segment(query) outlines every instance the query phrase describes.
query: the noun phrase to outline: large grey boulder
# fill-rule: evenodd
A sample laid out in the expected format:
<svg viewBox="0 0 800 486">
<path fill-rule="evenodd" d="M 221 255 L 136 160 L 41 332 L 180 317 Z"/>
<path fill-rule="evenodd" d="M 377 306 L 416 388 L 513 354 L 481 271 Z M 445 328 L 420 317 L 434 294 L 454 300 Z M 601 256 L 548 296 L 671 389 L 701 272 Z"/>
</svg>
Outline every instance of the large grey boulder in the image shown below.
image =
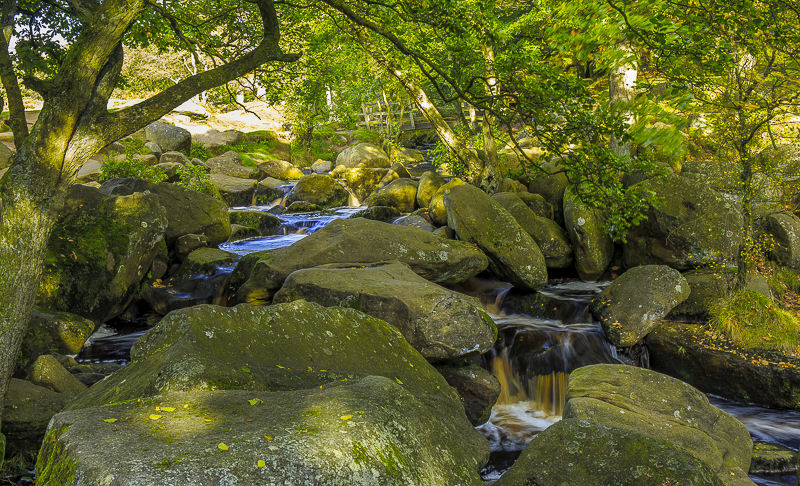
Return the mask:
<svg viewBox="0 0 800 486">
<path fill-rule="evenodd" d="M 324 208 L 343 206 L 347 204 L 349 194 L 345 188 L 338 182 L 330 176 L 323 174 L 310 174 L 301 178 L 290 192 L 286 195 L 286 204 L 288 205 L 296 201 L 304 201 L 318 206 Z"/>
<path fill-rule="evenodd" d="M 528 445 L 509 470 L 496 482 L 495 486 L 572 486 L 596 484 L 623 486 L 661 486 L 665 485 L 720 486 L 724 484 L 708 466 L 675 444 L 650 435 L 605 423 L 569 418 L 556 423 L 537 435 Z"/>
<path fill-rule="evenodd" d="M 393 180 L 388 184 L 374 191 L 367 199 L 365 203 L 368 207 L 375 206 L 388 206 L 397 208 L 402 213 L 408 213 L 413 211 L 415 207 L 418 183 L 407 178 L 398 178 Z"/>
<path fill-rule="evenodd" d="M 353 192 L 360 202 L 366 200 L 369 196 L 379 185 L 388 172 L 387 168 L 346 168 L 343 166 L 339 166 L 330 174 L 335 178 L 344 180 L 348 188 Z"/>
<path fill-rule="evenodd" d="M 477 187 L 469 185 L 459 185 L 451 189 L 444 197 L 448 226 L 452 228 L 461 240 L 474 243 L 489 257 L 489 268 L 497 276 L 523 289 L 535 290 L 544 286 L 547 281 L 547 269 L 544 257 L 538 246 L 531 236 L 521 228 L 512 215 L 493 199 Z"/>
<path fill-rule="evenodd" d="M 250 206 L 253 202 L 255 195 L 257 184 L 256 180 L 231 176 L 219 173 L 210 173 L 210 180 L 219 193 L 221 198 L 230 206 Z"/>
<path fill-rule="evenodd" d="M 707 465 L 727 484 L 749 484 L 746 473 L 749 469 L 753 444 L 747 428 L 732 416 L 710 404 L 705 394 L 687 384 L 668 376 L 646 369 L 630 366 L 602 364 L 578 368 L 570 376 L 564 413 L 564 419 L 575 418 L 625 428 L 667 441 L 680 447 Z"/>
<path fill-rule="evenodd" d="M 59 486 L 107 484 L 136 486 L 153 485 L 308 485 L 332 486 L 355 485 L 376 486 L 413 484 L 439 486 L 482 484 L 478 471 L 488 456 L 488 443 L 464 420 L 445 422 L 393 378 L 373 376 L 301 390 L 272 392 L 235 390 L 171 393 L 148 399 L 67 412 L 57 415 L 51 423 L 37 465 L 37 484 Z"/>
<path fill-rule="evenodd" d="M 265 236 L 275 234 L 283 221 L 279 218 L 268 212 L 262 211 L 233 210 L 229 212 L 230 220 L 232 224 L 237 224 L 257 230 L 258 234 Z"/>
<path fill-rule="evenodd" d="M 417 206 L 421 208 L 427 208 L 431 200 L 441 186 L 447 182 L 435 171 L 426 171 L 420 176 L 416 199 Z"/>
<path fill-rule="evenodd" d="M 7 457 L 23 454 L 34 454 L 41 443 L 48 423 L 53 415 L 62 410 L 68 400 L 68 396 L 24 380 L 11 378 L 3 405 L 3 413 L 2 432 L 6 437 L 6 447 Z"/>
<path fill-rule="evenodd" d="M 734 287 L 736 278 L 735 272 L 723 270 L 715 271 L 711 269 L 697 269 L 682 273 L 690 288 L 690 293 L 688 297 L 671 311 L 666 318 L 706 320 L 709 316 L 712 306 L 720 299 L 726 297 Z"/>
<path fill-rule="evenodd" d="M 159 120 L 148 125 L 144 129 L 144 135 L 146 140 L 158 144 L 164 152 L 173 151 L 178 151 L 188 155 L 191 150 L 191 133 L 187 130 L 167 123 Z"/>
<path fill-rule="evenodd" d="M 286 161 L 275 159 L 271 159 L 258 162 L 257 168 L 260 173 L 260 177 L 270 177 L 283 180 L 297 180 L 303 177 L 303 172 L 301 171 L 291 163 Z"/>
<path fill-rule="evenodd" d="M 737 259 L 743 224 L 743 218 L 735 203 L 712 189 L 705 183 L 670 174 L 649 179 L 636 185 L 643 190 L 652 192 L 655 196 L 655 203 L 651 204 L 647 221 L 641 224 L 630 232 L 623 254 L 625 265 L 629 267 L 645 264 L 664 264 L 683 270 L 714 264 L 729 263 Z"/>
<path fill-rule="evenodd" d="M 241 156 L 236 151 L 228 151 L 218 156 L 208 159 L 205 163 L 205 167 L 213 174 L 220 174 L 232 177 L 247 179 L 256 178 L 261 174 L 254 168 L 243 165 Z"/>
<path fill-rule="evenodd" d="M 666 266 L 648 265 L 632 268 L 625 272 L 592 300 L 591 307 L 592 313 L 600 322 L 609 340 L 615 345 L 625 347 L 633 346 L 653 329 L 663 317 L 690 295 L 690 288 L 685 278 L 676 270 Z"/>
<path fill-rule="evenodd" d="M 415 273 L 428 280 L 438 283 L 456 283 L 467 279 L 486 269 L 488 263 L 485 255 L 472 244 L 442 239 L 427 231 L 361 218 L 333 221 L 322 229 L 287 247 L 249 254 L 242 258 L 231 276 L 231 285 L 236 291 L 235 300 L 239 302 L 266 303 L 289 275 L 299 269 L 334 263 L 371 263 L 394 260 L 407 264 Z"/>
<path fill-rule="evenodd" d="M 509 192 L 495 193 L 492 198 L 506 209 L 526 232 L 531 235 L 543 253 L 548 268 L 562 269 L 570 267 L 573 261 L 572 250 L 564 230 L 552 220 L 539 216 L 516 194 Z"/>
<path fill-rule="evenodd" d="M 78 314 L 101 322 L 120 314 L 134 297 L 142 280 L 151 266 L 162 245 L 167 224 L 166 212 L 155 193 L 135 193 L 128 196 L 108 197 L 95 188 L 76 184 L 71 189 L 66 199 L 64 208 L 51 233 L 37 300 L 42 307 Z"/>
<path fill-rule="evenodd" d="M 391 162 L 387 154 L 377 145 L 365 142 L 346 149 L 339 153 L 334 164 L 336 166 L 342 165 L 348 168 L 368 167 L 369 168 L 387 168 L 391 166 Z"/>
<path fill-rule="evenodd" d="M 441 360 L 454 359 L 490 350 L 496 338 L 497 330 L 492 320 L 481 308 L 478 300 L 447 289 L 426 280 L 416 274 L 406 265 L 399 263 L 387 263 L 355 267 L 351 266 L 328 265 L 295 271 L 287 278 L 282 287 L 274 296 L 273 303 L 289 302 L 300 299 L 316 302 L 325 306 L 341 306 L 355 309 L 385 321 L 400 330 L 410 344 L 429 360 Z"/>
<path fill-rule="evenodd" d="M 572 244 L 575 261 L 575 267 L 581 279 L 589 281 L 597 280 L 604 274 L 612 259 L 614 247 L 612 240 L 605 230 L 603 217 L 600 211 L 590 207 L 580 199 L 573 188 L 567 188 L 563 195 L 563 216 L 568 237 Z"/>
<path fill-rule="evenodd" d="M 539 170 L 534 172 L 535 175 L 529 183 L 528 188 L 529 193 L 539 194 L 545 198 L 555 211 L 554 220 L 559 223 L 563 221 L 563 215 L 562 211 L 564 194 L 566 189 L 569 184 L 565 171 L 555 163 L 551 162 L 545 162 L 539 166 Z"/>
<path fill-rule="evenodd" d="M 429 214 L 433 222 L 437 225 L 447 225 L 447 211 L 444 202 L 444 198 L 450 191 L 454 187 L 467 184 L 464 181 L 458 178 L 454 178 L 439 187 L 431 198 L 428 204 Z"/>
<path fill-rule="evenodd" d="M 245 134 L 236 130 L 219 131 L 214 129 L 211 129 L 203 133 L 197 133 L 192 135 L 192 141 L 201 145 L 206 148 L 212 149 L 227 146 L 231 146 L 242 142 L 245 138 Z"/>
<path fill-rule="evenodd" d="M 774 245 L 770 250 L 772 257 L 782 265 L 793 269 L 800 270 L 800 218 L 792 214 L 786 213 L 773 213 L 765 217 L 763 221 L 764 232 L 772 237 Z"/>
<path fill-rule="evenodd" d="M 18 368 L 28 368 L 38 356 L 51 353 L 68 354 L 77 354 L 95 329 L 95 323 L 89 319 L 73 314 L 65 312 L 52 311 L 47 309 L 37 308 L 32 311 L 26 334 L 22 341 L 20 353 L 17 363 Z"/>
</svg>

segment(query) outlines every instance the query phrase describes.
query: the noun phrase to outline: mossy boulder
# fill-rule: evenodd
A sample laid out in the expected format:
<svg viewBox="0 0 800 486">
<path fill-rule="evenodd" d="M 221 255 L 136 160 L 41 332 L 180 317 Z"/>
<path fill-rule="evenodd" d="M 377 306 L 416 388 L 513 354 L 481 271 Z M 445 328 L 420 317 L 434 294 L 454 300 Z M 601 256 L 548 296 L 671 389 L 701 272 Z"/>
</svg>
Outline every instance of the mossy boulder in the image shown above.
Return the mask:
<svg viewBox="0 0 800 486">
<path fill-rule="evenodd" d="M 426 171 L 420 176 L 416 199 L 417 206 L 421 208 L 428 208 L 430 202 L 433 197 L 441 186 L 447 182 L 435 171 Z"/>
<path fill-rule="evenodd" d="M 534 171 L 535 176 L 529 181 L 528 188 L 528 192 L 542 195 L 555 211 L 554 217 L 555 221 L 559 223 L 563 221 L 563 200 L 566 188 L 569 184 L 565 171 L 555 163 L 551 162 L 546 162 L 539 166 L 540 170 Z"/>
<path fill-rule="evenodd" d="M 392 224 L 406 226 L 420 229 L 431 232 L 435 229 L 427 218 L 419 214 L 411 214 L 404 216 L 400 217 L 391 222 Z"/>
<path fill-rule="evenodd" d="M 325 306 L 341 306 L 355 309 L 385 321 L 400 330 L 410 344 L 429 360 L 435 361 L 453 359 L 490 350 L 496 338 L 497 330 L 492 320 L 481 308 L 477 300 L 447 289 L 422 278 L 402 263 L 387 263 L 353 267 L 349 266 L 329 265 L 294 271 L 286 280 L 274 297 L 273 303 L 289 302 L 300 299 L 316 302 Z"/>
<path fill-rule="evenodd" d="M 753 452 L 749 473 L 752 474 L 788 474 L 796 472 L 798 455 L 796 451 L 774 444 L 759 442 L 754 443 Z"/>
<path fill-rule="evenodd" d="M 721 299 L 728 295 L 735 285 L 735 269 L 731 271 L 724 270 L 717 272 L 707 269 L 688 270 L 682 274 L 689 285 L 690 293 L 688 297 L 668 314 L 666 318 L 703 320 L 709 318 L 711 306 Z"/>
<path fill-rule="evenodd" d="M 673 174 L 653 178 L 640 183 L 635 186 L 655 194 L 655 201 L 650 207 L 647 221 L 634 228 L 628 236 L 628 242 L 623 249 L 624 263 L 629 267 L 645 264 L 665 264 L 681 270 L 685 270 L 711 264 L 724 264 L 736 261 L 743 227 L 743 218 L 735 203 L 702 182 L 695 181 Z"/>
<path fill-rule="evenodd" d="M 501 205 L 480 189 L 470 185 L 461 185 L 452 188 L 444 197 L 448 226 L 452 228 L 461 240 L 474 243 L 489 257 L 489 268 L 495 275 L 522 289 L 535 290 L 544 286 L 547 281 L 547 269 L 544 256 L 534 240 Z"/>
<path fill-rule="evenodd" d="M 238 257 L 234 254 L 216 248 L 204 247 L 195 250 L 189 253 L 179 268 L 174 277 L 176 280 L 185 279 L 200 275 L 211 275 L 215 273 L 222 267 L 230 267 L 237 261 Z"/>
<path fill-rule="evenodd" d="M 337 207 L 346 205 L 348 200 L 349 195 L 346 189 L 332 177 L 324 174 L 310 174 L 301 178 L 290 192 L 286 195 L 286 204 L 288 205 L 296 201 L 305 201 L 323 208 Z"/>
<path fill-rule="evenodd" d="M 3 405 L 2 433 L 6 436 L 6 456 L 35 453 L 41 443 L 51 417 L 63 409 L 68 400 L 67 396 L 44 387 L 36 385 L 28 381 L 11 378 Z"/>
<path fill-rule="evenodd" d="M 69 406 L 73 409 L 118 402 L 173 391 L 232 389 L 264 391 L 311 389 L 334 382 L 345 382 L 369 375 L 385 376 L 400 383 L 438 414 L 453 420 L 467 421 L 456 393 L 424 358 L 409 345 L 398 330 L 382 321 L 352 309 L 329 307 L 303 301 L 260 307 L 243 304 L 230 308 L 202 305 L 171 312 L 134 344 L 130 363 L 80 395 Z"/>
<path fill-rule="evenodd" d="M 527 192 L 517 194 L 536 215 L 548 219 L 555 220 L 555 215 L 553 206 L 541 195 Z M 559 213 L 561 212 L 561 208 L 559 208 Z M 563 214 L 561 220 L 563 223 Z"/>
<path fill-rule="evenodd" d="M 177 239 L 184 235 L 193 234 L 203 235 L 207 238 L 210 245 L 217 245 L 227 240 L 230 234 L 230 226 L 227 207 L 223 201 L 200 192 L 191 190 L 174 184 L 166 183 L 153 184 L 135 179 L 112 179 L 101 184 L 100 190 L 108 195 L 128 195 L 138 192 L 149 191 L 157 196 L 160 204 L 165 208 L 168 223 L 164 238 L 171 249 L 175 244 Z"/>
<path fill-rule="evenodd" d="M 81 315 L 101 322 L 120 314 L 134 297 L 141 282 L 150 268 L 161 246 L 168 223 L 164 207 L 160 204 L 157 196 L 149 193 L 135 193 L 129 196 L 107 197 L 97 189 L 81 185 L 72 186 L 66 199 L 64 208 L 53 229 L 48 245 L 37 301 L 40 306 Z"/>
<path fill-rule="evenodd" d="M 252 179 L 236 177 L 219 173 L 213 173 L 209 175 L 211 182 L 219 193 L 223 201 L 229 206 L 250 206 L 254 200 L 257 185 L 257 181 Z"/>
<path fill-rule="evenodd" d="M 37 463 L 37 485 L 53 486 L 80 484 L 254 484 L 374 485 L 482 485 L 478 472 L 488 457 L 488 444 L 465 420 L 445 421 L 393 378 L 370 376 L 358 380 L 293 391 L 254 391 L 230 390 L 171 393 L 148 399 L 61 413 L 52 420 Z"/>
<path fill-rule="evenodd" d="M 600 210 L 590 207 L 579 198 L 574 188 L 570 187 L 563 193 L 563 216 L 568 237 L 573 247 L 576 270 L 582 280 L 593 281 L 602 277 L 609 265 L 613 256 L 614 245 L 604 226 L 604 218 Z"/>
<path fill-rule="evenodd" d="M 405 164 L 415 164 L 425 162 L 425 155 L 418 149 L 402 147 L 393 147 L 390 152 L 391 160 Z"/>
<path fill-rule="evenodd" d="M 408 213 L 413 211 L 415 207 L 417 190 L 418 183 L 406 178 L 398 178 L 393 180 L 387 185 L 376 190 L 369 196 L 365 202 L 366 206 L 388 206 L 395 207 L 402 213 Z"/>
<path fill-rule="evenodd" d="M 499 380 L 489 371 L 482 367 L 475 364 L 459 363 L 449 363 L 436 366 L 438 370 L 449 384 L 456 389 L 462 400 L 468 418 L 473 425 L 480 425 L 488 421 L 491 411 L 499 396 L 501 389 Z"/>
<path fill-rule="evenodd" d="M 286 181 L 270 177 L 266 177 L 258 182 L 256 189 L 256 200 L 257 204 L 268 204 L 278 199 L 282 199 L 285 194 L 284 186 L 286 186 Z"/>
<path fill-rule="evenodd" d="M 37 358 L 32 366 L 30 376 L 31 382 L 37 385 L 45 387 L 69 397 L 76 395 L 87 388 L 75 377 L 52 355 L 42 355 Z"/>
<path fill-rule="evenodd" d="M 164 151 L 178 151 L 189 155 L 191 148 L 191 133 L 186 129 L 169 124 L 160 120 L 147 125 L 144 129 L 144 137 L 147 141 L 154 142 Z"/>
<path fill-rule="evenodd" d="M 617 346 L 630 347 L 638 342 L 646 335 L 674 308 L 689 296 L 690 288 L 685 278 L 676 270 L 663 265 L 647 265 L 629 269 L 614 281 L 591 301 L 591 310 L 595 318 L 599 320 L 609 340 Z"/>
<path fill-rule="evenodd" d="M 650 357 L 650 364 L 653 369 L 673 376 L 694 386 L 707 393 L 712 393 L 729 399 L 753 403 L 772 408 L 800 409 L 800 359 L 771 351 L 741 348 L 704 325 L 663 322 L 645 338 Z"/>
<path fill-rule="evenodd" d="M 552 220 L 537 215 L 517 194 L 509 192 L 495 193 L 492 198 L 507 210 L 517 222 L 534 240 L 542 251 L 547 267 L 556 269 L 567 268 L 572 265 L 573 259 L 571 246 L 564 230 Z"/>
<path fill-rule="evenodd" d="M 770 235 L 774 244 L 769 251 L 773 259 L 782 265 L 796 270 L 800 270 L 800 219 L 793 214 L 785 213 L 773 213 L 765 217 L 762 224 L 764 233 Z"/>
<path fill-rule="evenodd" d="M 247 179 L 256 178 L 261 174 L 257 169 L 243 165 L 241 156 L 236 151 L 228 151 L 221 155 L 210 158 L 205 162 L 205 167 L 213 174 L 220 174 L 232 177 Z"/>
<path fill-rule="evenodd" d="M 428 204 L 429 214 L 433 222 L 437 225 L 447 225 L 447 211 L 444 202 L 444 196 L 453 188 L 467 183 L 458 178 L 454 178 L 439 187 L 430 200 Z"/>
<path fill-rule="evenodd" d="M 628 429 L 667 441 L 679 447 L 704 463 L 726 484 L 740 484 L 749 469 L 753 444 L 746 427 L 732 416 L 710 404 L 706 395 L 689 385 L 669 376 L 649 370 L 631 366 L 603 364 L 583 367 L 572 372 L 569 379 L 564 415 L 565 419 L 575 418 Z"/>
<path fill-rule="evenodd" d="M 485 255 L 472 244 L 442 239 L 426 231 L 361 218 L 335 220 L 320 230 L 287 247 L 246 255 L 237 265 L 231 278 L 231 285 L 236 291 L 235 300 L 239 302 L 266 303 L 291 273 L 299 269 L 334 263 L 371 263 L 392 260 L 407 264 L 414 272 L 427 280 L 438 283 L 456 283 L 467 279 L 486 269 L 488 263 Z"/>
<path fill-rule="evenodd" d="M 303 172 L 296 167 L 291 163 L 283 160 L 273 159 L 258 161 L 257 168 L 259 172 L 260 178 L 269 177 L 281 180 L 298 180 L 304 176 Z"/>
<path fill-rule="evenodd" d="M 711 468 L 674 443 L 626 428 L 585 420 L 570 418 L 556 423 L 537 435 L 528 445 L 512 467 L 496 482 L 495 486 L 517 486 L 530 485 L 545 486 L 584 485 L 597 484 L 619 486 L 661 486 L 666 485 L 699 486 L 720 486 L 724 484 Z"/>
<path fill-rule="evenodd" d="M 263 211 L 229 210 L 230 223 L 237 224 L 257 229 L 259 235 L 265 236 L 274 234 L 280 227 L 282 220 L 269 212 Z"/>
<path fill-rule="evenodd" d="M 65 312 L 51 311 L 47 309 L 39 308 L 33 310 L 26 334 L 21 343 L 20 357 L 17 362 L 17 368 L 28 368 L 38 356 L 51 353 L 68 354 L 77 354 L 94 331 L 96 325 L 93 321 L 77 315 Z"/>
<path fill-rule="evenodd" d="M 323 210 L 319 205 L 305 201 L 295 201 L 290 204 L 284 209 L 284 213 L 287 214 L 305 213 L 314 212 L 319 212 Z"/>
<path fill-rule="evenodd" d="M 360 201 L 365 201 L 374 190 L 379 186 L 380 182 L 389 171 L 385 168 L 347 168 L 343 166 L 338 166 L 331 174 L 334 178 L 344 180 L 349 188 L 358 199 Z"/>
<path fill-rule="evenodd" d="M 375 168 L 387 168 L 391 166 L 391 162 L 388 155 L 378 146 L 374 144 L 364 142 L 347 148 L 338 154 L 334 166 L 342 165 L 348 168 L 356 168 L 360 167 Z"/>
<path fill-rule="evenodd" d="M 374 206 L 358 211 L 349 216 L 350 219 L 362 218 L 379 221 L 386 222 L 393 220 L 401 216 L 400 212 L 397 208 L 388 206 Z"/>
</svg>

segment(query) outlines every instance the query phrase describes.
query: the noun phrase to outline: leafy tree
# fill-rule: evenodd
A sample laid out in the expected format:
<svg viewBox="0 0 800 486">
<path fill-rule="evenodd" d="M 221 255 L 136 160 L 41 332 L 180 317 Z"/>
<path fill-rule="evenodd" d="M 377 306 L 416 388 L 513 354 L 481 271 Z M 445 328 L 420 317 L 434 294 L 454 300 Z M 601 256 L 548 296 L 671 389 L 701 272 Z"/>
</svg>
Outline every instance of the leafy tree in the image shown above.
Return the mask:
<svg viewBox="0 0 800 486">
<path fill-rule="evenodd" d="M 81 0 L 25 1 L 3 0 L 0 35 L 0 75 L 7 93 L 17 150 L 8 171 L 0 182 L 0 339 L 0 397 L 4 397 L 38 288 L 46 245 L 68 189 L 80 167 L 98 150 L 155 120 L 198 93 L 236 78 L 269 61 L 295 61 L 298 55 L 284 53 L 280 45 L 280 23 L 272 0 L 206 2 L 202 0 L 150 2 L 143 0 Z M 123 43 L 142 45 L 159 43 L 204 50 L 215 62 L 214 67 L 187 78 L 136 105 L 114 112 L 107 111 L 107 101 L 118 81 L 123 61 Z M 28 131 L 21 105 L 18 80 L 42 95 L 44 103 L 35 125 Z M 17 59 L 13 59 L 8 47 L 13 34 L 17 36 Z"/>
</svg>

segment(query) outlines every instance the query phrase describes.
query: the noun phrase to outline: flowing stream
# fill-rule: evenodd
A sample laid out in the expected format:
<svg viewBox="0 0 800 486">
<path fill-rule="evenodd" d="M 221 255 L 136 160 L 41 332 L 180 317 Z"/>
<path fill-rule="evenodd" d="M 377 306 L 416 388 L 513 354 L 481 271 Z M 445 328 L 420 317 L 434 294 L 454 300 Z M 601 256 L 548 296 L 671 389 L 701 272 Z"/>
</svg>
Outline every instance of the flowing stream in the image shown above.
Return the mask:
<svg viewBox="0 0 800 486">
<path fill-rule="evenodd" d="M 473 279 L 455 289 L 479 298 L 498 326 L 499 334 L 495 348 L 484 356 L 484 365 L 500 380 L 502 392 L 488 422 L 477 428 L 491 443 L 491 462 L 481 473 L 486 481 L 496 480 L 506 471 L 531 439 L 538 433 L 559 420 L 564 406 L 568 376 L 572 370 L 588 364 L 630 362 L 607 341 L 599 324 L 592 321 L 587 304 L 607 283 L 582 282 L 573 280 L 555 281 L 539 292 L 518 292 L 503 282 Z M 712 403 L 734 415 L 746 425 L 754 440 L 777 444 L 797 450 L 800 445 L 800 412 L 768 409 L 711 397 Z M 349 217 L 361 207 L 346 207 L 324 212 L 280 215 L 284 221 L 276 235 L 253 238 L 222 244 L 220 248 L 240 256 L 253 252 L 287 246 L 320 229 L 335 219 Z M 117 320 L 102 327 L 78 356 L 78 361 L 113 361 L 124 363 L 130 360 L 130 347 L 153 323 L 145 317 L 130 320 Z M 760 486 L 795 486 L 795 475 L 751 476 Z M 234 267 L 226 267 L 207 279 L 229 274 Z M 268 211 L 272 206 L 244 208 L 255 211 Z"/>
</svg>

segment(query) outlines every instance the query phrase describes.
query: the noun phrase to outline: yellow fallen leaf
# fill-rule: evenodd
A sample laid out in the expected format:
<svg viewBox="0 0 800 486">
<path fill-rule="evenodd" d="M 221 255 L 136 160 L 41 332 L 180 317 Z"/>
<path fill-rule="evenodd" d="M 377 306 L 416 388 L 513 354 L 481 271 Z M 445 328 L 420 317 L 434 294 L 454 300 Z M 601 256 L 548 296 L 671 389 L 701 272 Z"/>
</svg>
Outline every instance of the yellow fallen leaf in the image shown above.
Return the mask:
<svg viewBox="0 0 800 486">
<path fill-rule="evenodd" d="M 256 398 L 248 400 L 251 406 L 259 405 L 264 403 L 262 399 L 258 398 Z"/>
<path fill-rule="evenodd" d="M 212 422 L 212 419 L 204 419 L 204 422 Z"/>
<path fill-rule="evenodd" d="M 173 407 L 161 407 L 161 410 L 167 412 L 174 412 L 176 409 Z"/>
<path fill-rule="evenodd" d="M 266 464 L 264 460 L 259 460 L 257 463 L 257 467 L 260 468 L 262 468 L 266 466 Z"/>
<path fill-rule="evenodd" d="M 395 379 L 398 384 L 403 385 L 403 383 L 400 379 L 396 377 Z"/>
<path fill-rule="evenodd" d="M 350 415 L 344 415 L 340 417 L 341 420 L 346 421 L 352 419 L 352 416 Z"/>
<path fill-rule="evenodd" d="M 153 414 L 152 413 L 149 417 L 150 420 L 157 420 L 163 417 L 163 415 Z"/>
<path fill-rule="evenodd" d="M 225 451 L 229 450 L 229 446 L 222 442 L 221 441 L 218 445 L 218 447 L 221 451 Z"/>
<path fill-rule="evenodd" d="M 274 440 L 274 437 L 270 435 L 265 435 L 264 438 L 265 440 L 270 441 Z"/>
<path fill-rule="evenodd" d="M 105 422 L 108 423 L 113 423 L 117 421 L 119 419 L 115 418 L 107 418 L 102 420 Z"/>
</svg>

